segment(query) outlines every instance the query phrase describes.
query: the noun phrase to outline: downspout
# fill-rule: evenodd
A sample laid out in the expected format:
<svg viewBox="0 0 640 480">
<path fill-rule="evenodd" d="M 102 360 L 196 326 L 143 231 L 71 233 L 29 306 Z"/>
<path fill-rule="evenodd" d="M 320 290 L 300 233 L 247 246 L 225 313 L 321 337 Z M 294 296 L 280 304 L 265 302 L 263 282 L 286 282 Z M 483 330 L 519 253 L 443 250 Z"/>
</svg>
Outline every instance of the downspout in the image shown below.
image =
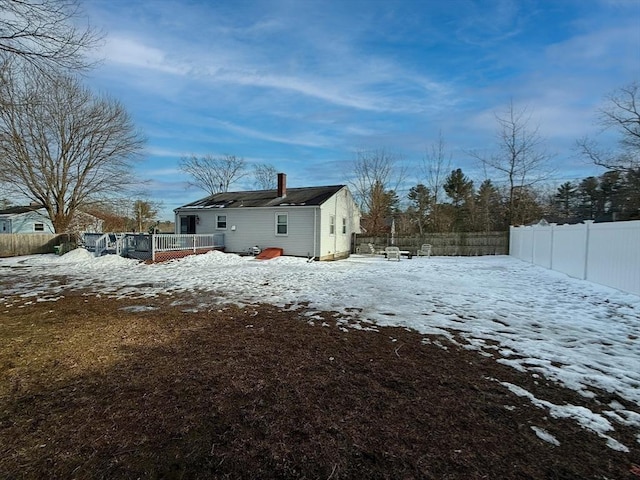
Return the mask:
<svg viewBox="0 0 640 480">
<path fill-rule="evenodd" d="M 313 239 L 313 253 L 314 259 L 317 255 L 317 216 L 318 208 L 320 207 L 316 207 L 315 209 L 314 207 L 314 219 L 313 226 L 314 224 Z M 318 259 L 319 261 L 319 256 Z"/>
<path fill-rule="evenodd" d="M 337 213 L 338 199 L 339 195 L 336 195 L 334 201 L 334 251 L 333 256 L 335 261 L 336 257 L 337 243 L 338 233 L 338 222 Z"/>
</svg>

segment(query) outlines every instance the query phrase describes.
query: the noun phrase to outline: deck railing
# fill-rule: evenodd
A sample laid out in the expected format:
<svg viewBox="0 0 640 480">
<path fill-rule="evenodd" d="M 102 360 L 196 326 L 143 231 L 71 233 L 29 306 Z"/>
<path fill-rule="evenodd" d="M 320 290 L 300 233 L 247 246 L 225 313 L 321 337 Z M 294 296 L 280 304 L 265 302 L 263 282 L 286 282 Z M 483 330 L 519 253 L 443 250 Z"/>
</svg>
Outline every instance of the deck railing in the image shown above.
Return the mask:
<svg viewBox="0 0 640 480">
<path fill-rule="evenodd" d="M 157 253 L 166 252 L 178 252 L 191 251 L 195 254 L 199 251 L 224 248 L 224 234 L 220 233 L 210 234 L 160 234 L 126 233 L 108 233 L 104 234 L 85 234 L 83 240 L 83 246 L 88 250 L 93 252 L 95 256 L 100 256 L 106 253 L 111 253 L 146 260 L 156 260 Z"/>
<path fill-rule="evenodd" d="M 158 234 L 152 235 L 152 258 L 155 262 L 156 257 L 156 253 L 160 252 L 181 251 L 192 251 L 195 253 L 199 250 L 207 250 L 224 247 L 224 233 L 216 233 L 214 234 Z"/>
<path fill-rule="evenodd" d="M 86 233 L 83 235 L 82 242 L 83 246 L 88 250 L 93 252 L 96 257 L 106 253 L 112 253 L 121 254 L 121 241 L 124 234 L 107 233 L 103 234 L 99 233 Z"/>
</svg>

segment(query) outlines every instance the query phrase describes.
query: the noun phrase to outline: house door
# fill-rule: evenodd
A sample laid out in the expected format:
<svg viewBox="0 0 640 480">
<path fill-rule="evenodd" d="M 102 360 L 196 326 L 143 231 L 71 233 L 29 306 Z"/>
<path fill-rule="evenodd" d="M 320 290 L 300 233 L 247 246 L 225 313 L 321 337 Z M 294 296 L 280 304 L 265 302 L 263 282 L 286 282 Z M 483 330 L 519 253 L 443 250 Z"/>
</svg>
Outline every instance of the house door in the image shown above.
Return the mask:
<svg viewBox="0 0 640 480">
<path fill-rule="evenodd" d="M 180 216 L 180 234 L 196 234 L 196 215 L 189 215 L 187 216 Z"/>
</svg>

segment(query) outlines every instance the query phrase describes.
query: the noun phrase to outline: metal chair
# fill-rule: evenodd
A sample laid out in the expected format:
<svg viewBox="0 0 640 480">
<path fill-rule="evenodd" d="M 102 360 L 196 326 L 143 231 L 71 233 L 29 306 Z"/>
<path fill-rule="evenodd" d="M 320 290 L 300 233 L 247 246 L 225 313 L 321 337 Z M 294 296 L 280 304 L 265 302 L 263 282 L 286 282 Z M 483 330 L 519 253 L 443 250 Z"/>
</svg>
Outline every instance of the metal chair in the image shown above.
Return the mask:
<svg viewBox="0 0 640 480">
<path fill-rule="evenodd" d="M 389 246 L 385 248 L 385 252 L 387 260 L 396 259 L 394 260 L 400 261 L 400 257 L 401 255 L 400 250 L 398 247 L 394 246 Z"/>
</svg>

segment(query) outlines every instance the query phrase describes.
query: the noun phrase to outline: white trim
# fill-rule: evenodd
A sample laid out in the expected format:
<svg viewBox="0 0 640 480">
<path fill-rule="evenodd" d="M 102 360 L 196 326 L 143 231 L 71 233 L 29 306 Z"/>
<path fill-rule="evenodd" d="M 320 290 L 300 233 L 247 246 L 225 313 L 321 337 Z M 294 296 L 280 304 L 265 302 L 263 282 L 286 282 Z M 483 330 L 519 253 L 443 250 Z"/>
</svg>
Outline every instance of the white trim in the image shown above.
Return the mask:
<svg viewBox="0 0 640 480">
<path fill-rule="evenodd" d="M 278 236 L 288 236 L 289 225 L 288 218 L 288 212 L 275 212 L 275 235 Z M 278 227 L 283 224 L 286 228 L 286 233 L 279 233 L 278 231 Z M 279 218 L 278 217 L 280 216 L 285 216 L 286 218 L 286 223 L 282 224 L 278 223 Z"/>
<path fill-rule="evenodd" d="M 215 226 L 216 230 L 226 230 L 227 228 L 227 223 L 228 215 L 224 214 L 216 214 L 215 219 Z M 220 227 L 219 224 L 219 217 L 225 217 L 225 221 L 224 222 L 225 226 L 224 227 Z"/>
</svg>

